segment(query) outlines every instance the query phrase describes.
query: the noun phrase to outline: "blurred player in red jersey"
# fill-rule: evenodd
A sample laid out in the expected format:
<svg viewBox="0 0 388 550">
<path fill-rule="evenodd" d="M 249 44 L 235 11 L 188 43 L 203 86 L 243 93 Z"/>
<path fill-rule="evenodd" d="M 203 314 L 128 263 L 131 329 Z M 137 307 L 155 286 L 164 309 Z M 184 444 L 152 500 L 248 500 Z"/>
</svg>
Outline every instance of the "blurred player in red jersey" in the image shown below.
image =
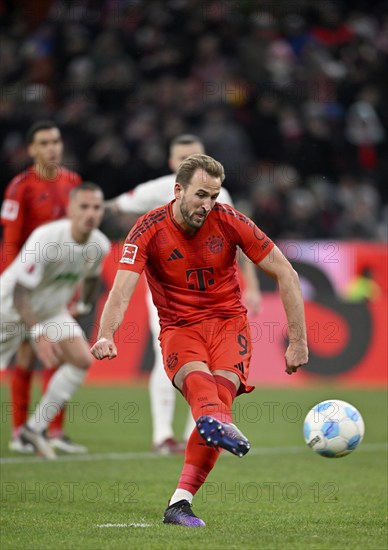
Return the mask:
<svg viewBox="0 0 388 550">
<path fill-rule="evenodd" d="M 244 456 L 249 450 L 251 444 L 232 422 L 231 407 L 236 395 L 252 391 L 253 387 L 247 385 L 251 353 L 251 337 L 245 308 L 241 301 L 241 293 L 236 272 L 236 251 L 239 246 L 249 259 L 277 281 L 288 323 L 289 343 L 285 354 L 286 372 L 291 374 L 308 361 L 308 354 L 303 300 L 297 274 L 288 261 L 270 239 L 247 217 L 230 206 L 216 202 L 225 175 L 222 165 L 207 155 L 192 155 L 181 163 L 176 176 L 175 200 L 164 206 L 153 210 L 139 220 L 127 236 L 118 272 L 101 318 L 100 338 L 90 350 L 97 359 L 117 357 L 117 349 L 112 338 L 123 319 L 124 314 L 141 273 L 145 270 L 153 299 L 158 311 L 161 326 L 160 339 L 166 372 L 175 387 L 182 392 L 189 404 L 196 424 L 186 447 L 185 462 L 177 487 L 164 514 L 164 523 L 195 527 L 205 526 L 204 521 L 194 515 L 191 507 L 192 499 L 214 466 L 222 448 L 238 456 Z"/>
<path fill-rule="evenodd" d="M 22 246 L 34 229 L 47 222 L 53 221 L 65 216 L 70 191 L 81 182 L 81 178 L 77 173 L 70 171 L 61 165 L 63 153 L 63 143 L 60 131 L 53 121 L 38 121 L 29 128 L 26 136 L 29 155 L 33 161 L 33 165 L 14 177 L 6 189 L 1 211 L 1 222 L 3 226 L 3 267 L 8 267 L 17 256 Z M 11 377 L 11 390 L 13 431 L 9 449 L 20 452 L 32 452 L 31 446 L 23 444 L 19 437 L 20 428 L 25 424 L 27 418 L 35 356 L 30 344 L 26 341 L 21 345 L 16 356 L 16 362 Z M 62 411 L 50 426 L 51 444 L 56 448 L 66 452 L 85 452 L 86 448 L 71 441 L 63 433 L 64 414 Z M 55 369 L 44 369 L 43 374 L 43 384 L 45 389 Z"/>
</svg>

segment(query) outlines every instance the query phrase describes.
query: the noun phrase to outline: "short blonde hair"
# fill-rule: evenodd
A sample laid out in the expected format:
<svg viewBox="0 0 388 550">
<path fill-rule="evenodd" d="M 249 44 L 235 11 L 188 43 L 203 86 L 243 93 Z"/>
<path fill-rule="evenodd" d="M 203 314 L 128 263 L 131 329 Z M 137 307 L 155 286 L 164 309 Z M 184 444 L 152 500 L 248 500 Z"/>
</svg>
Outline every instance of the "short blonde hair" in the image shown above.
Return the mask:
<svg viewBox="0 0 388 550">
<path fill-rule="evenodd" d="M 70 200 L 74 199 L 77 194 L 81 191 L 87 191 L 100 192 L 103 196 L 104 194 L 102 188 L 98 185 L 92 182 L 83 182 L 78 185 L 72 188 L 70 192 Z"/>
<path fill-rule="evenodd" d="M 190 183 L 192 176 L 197 169 L 201 169 L 211 176 L 216 178 L 220 178 L 222 183 L 224 181 L 225 177 L 224 169 L 221 163 L 220 163 L 211 157 L 203 154 L 196 154 L 188 157 L 180 164 L 176 176 L 176 181 L 182 185 L 185 190 Z"/>
</svg>

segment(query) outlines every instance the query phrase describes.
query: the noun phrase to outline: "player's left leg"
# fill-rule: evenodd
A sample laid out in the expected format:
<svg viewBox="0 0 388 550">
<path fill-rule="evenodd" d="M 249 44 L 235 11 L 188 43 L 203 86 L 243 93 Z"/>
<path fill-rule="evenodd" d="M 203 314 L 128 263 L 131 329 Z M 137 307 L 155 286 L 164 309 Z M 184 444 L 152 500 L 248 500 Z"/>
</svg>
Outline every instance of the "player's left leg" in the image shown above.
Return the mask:
<svg viewBox="0 0 388 550">
<path fill-rule="evenodd" d="M 65 412 L 65 406 L 56 416 L 50 424 L 48 428 L 48 436 L 51 438 L 61 438 L 64 434 Z M 45 393 L 46 390 L 52 377 L 56 373 L 56 368 L 50 368 L 48 369 L 43 369 L 41 373 L 42 393 Z"/>
<path fill-rule="evenodd" d="M 173 494 L 165 511 L 163 521 L 165 523 L 181 525 L 191 527 L 198 527 L 205 526 L 205 522 L 193 513 L 191 507 L 194 496 L 203 484 L 218 459 L 219 451 L 211 448 L 205 445 L 196 428 L 195 427 L 186 445 L 185 462 L 178 483 L 177 488 Z"/>
<path fill-rule="evenodd" d="M 191 509 L 191 504 L 194 496 L 205 481 L 207 476 L 214 466 L 219 454 L 218 450 L 212 449 L 205 445 L 198 431 L 194 429 L 187 443 L 184 466 L 176 489 L 170 500 L 163 519 L 164 523 L 175 524 L 192 527 L 205 526 L 204 521 L 195 516 Z M 189 404 L 194 418 L 199 418 L 205 411 L 210 412 L 226 421 L 225 413 L 222 401 L 218 398 L 217 386 L 214 379 L 205 363 L 198 361 L 193 361 L 183 366 L 175 376 L 174 383 L 182 392 Z"/>
<path fill-rule="evenodd" d="M 37 454 L 45 458 L 52 459 L 56 457 L 55 453 L 47 440 L 43 434 L 47 427 L 59 410 L 63 408 L 64 404 L 68 402 L 84 380 L 87 370 L 91 364 L 92 358 L 87 344 L 82 336 L 77 336 L 69 340 L 61 340 L 59 344 L 62 354 L 64 363 L 59 367 L 50 382 L 46 392 L 42 397 L 36 408 L 34 413 L 31 415 L 21 433 L 22 438 L 33 445 Z"/>
<path fill-rule="evenodd" d="M 66 416 L 66 402 L 61 409 L 57 413 L 52 421 L 48 424 L 47 435 L 52 448 L 69 454 L 81 454 L 87 452 L 87 447 L 75 442 L 65 433 L 64 428 Z M 44 395 L 47 391 L 52 377 L 56 374 L 57 370 L 55 367 L 51 369 L 43 369 L 42 373 L 43 393 Z"/>
</svg>

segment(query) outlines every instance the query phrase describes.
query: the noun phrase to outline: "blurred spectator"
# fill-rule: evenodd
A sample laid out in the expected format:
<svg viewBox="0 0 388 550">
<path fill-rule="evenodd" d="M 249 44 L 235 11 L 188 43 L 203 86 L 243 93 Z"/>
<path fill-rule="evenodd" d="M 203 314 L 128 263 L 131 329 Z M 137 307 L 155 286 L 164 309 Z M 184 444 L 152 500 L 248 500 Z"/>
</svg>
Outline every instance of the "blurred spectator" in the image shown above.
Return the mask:
<svg viewBox="0 0 388 550">
<path fill-rule="evenodd" d="M 338 198 L 343 211 L 337 222 L 336 229 L 336 235 L 341 238 L 348 239 L 371 240 L 378 239 L 378 227 L 376 223 L 377 215 L 379 208 L 379 199 L 378 194 L 374 187 L 367 181 L 363 181 L 353 176 L 346 175 L 340 179 L 338 190 Z"/>
<path fill-rule="evenodd" d="M 351 302 L 359 302 L 368 301 L 372 302 L 378 299 L 381 294 L 381 289 L 374 279 L 373 272 L 370 267 L 364 267 L 359 275 L 358 275 L 348 283 L 344 294 L 346 299 Z"/>
<path fill-rule="evenodd" d="M 388 20 L 383 3 L 361 3 L 322 1 L 289 3 L 224 2 L 216 0 L 199 5 L 191 0 L 139 1 L 86 0 L 82 3 L 48 0 L 29 9 L 29 2 L 19 3 L 18 10 L 12 9 L 13 2 L 3 3 L 0 42 L 2 61 L 0 67 L 0 151 L 3 185 L 24 168 L 26 157 L 23 145 L 25 130 L 37 118 L 54 118 L 62 126 L 70 167 L 103 187 L 108 198 L 126 191 L 141 182 L 164 174 L 169 170 L 163 161 L 171 137 L 184 132 L 196 133 L 204 140 L 207 150 L 226 166 L 228 187 L 236 201 L 244 200 L 258 224 L 275 236 L 288 234 L 321 237 L 385 239 L 388 196 L 388 109 L 383 100 L 387 92 Z M 281 187 L 278 176 L 264 178 L 266 171 L 274 172 L 286 165 L 298 174 L 296 185 Z M 357 174 L 357 192 L 350 206 L 343 174 Z"/>
</svg>

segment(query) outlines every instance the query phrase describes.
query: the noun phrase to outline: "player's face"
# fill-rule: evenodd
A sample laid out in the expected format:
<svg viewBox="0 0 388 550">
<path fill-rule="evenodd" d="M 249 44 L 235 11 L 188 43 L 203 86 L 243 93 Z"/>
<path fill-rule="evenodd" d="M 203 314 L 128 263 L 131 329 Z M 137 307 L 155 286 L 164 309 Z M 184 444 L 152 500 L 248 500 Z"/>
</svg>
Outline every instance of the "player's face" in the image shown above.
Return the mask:
<svg viewBox="0 0 388 550">
<path fill-rule="evenodd" d="M 214 206 L 221 189 L 221 179 L 211 176 L 201 169 L 196 169 L 189 185 L 184 189 L 178 182 L 176 185 L 176 203 L 179 210 L 176 220 L 188 233 L 193 233 L 202 227 L 211 210 Z"/>
<path fill-rule="evenodd" d="M 204 149 L 201 143 L 196 142 L 191 144 L 178 144 L 172 147 L 172 148 L 169 160 L 169 165 L 171 170 L 176 173 L 181 162 L 190 156 L 196 154 L 204 154 Z"/>
<path fill-rule="evenodd" d="M 33 158 L 34 162 L 44 167 L 56 165 L 60 165 L 62 161 L 63 149 L 63 143 L 59 129 L 55 128 L 40 130 L 35 133 L 33 141 L 28 148 L 29 155 Z"/>
<path fill-rule="evenodd" d="M 70 201 L 68 211 L 68 215 L 72 222 L 72 230 L 73 236 L 76 240 L 80 241 L 88 237 L 92 230 L 99 226 L 101 222 L 104 210 L 103 205 L 103 196 L 101 192 L 97 190 L 80 190 Z"/>
</svg>

